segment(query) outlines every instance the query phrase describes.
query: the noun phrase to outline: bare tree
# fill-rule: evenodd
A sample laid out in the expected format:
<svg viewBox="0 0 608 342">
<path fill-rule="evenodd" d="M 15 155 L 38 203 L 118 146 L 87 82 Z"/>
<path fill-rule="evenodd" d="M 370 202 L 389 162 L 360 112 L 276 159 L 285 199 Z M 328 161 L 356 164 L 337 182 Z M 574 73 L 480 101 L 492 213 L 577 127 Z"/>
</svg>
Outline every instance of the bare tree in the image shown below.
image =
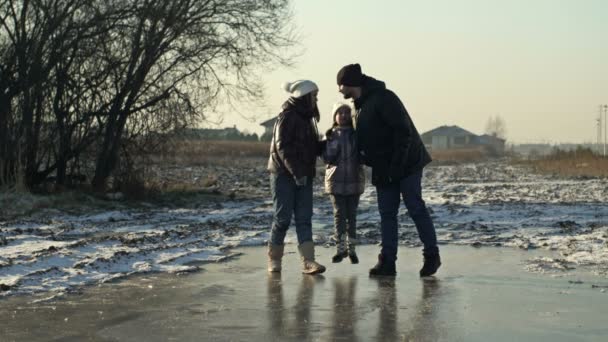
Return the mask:
<svg viewBox="0 0 608 342">
<path fill-rule="evenodd" d="M 112 94 L 111 105 L 103 120 L 104 134 L 97 160 L 93 187 L 103 189 L 116 163 L 125 128 L 130 120 L 142 120 L 142 116 L 155 116 L 158 108 L 165 101 L 179 102 L 183 112 L 175 114 L 192 119 L 203 118 L 203 109 L 211 105 L 221 96 L 260 96 L 259 85 L 251 73 L 254 66 L 288 62 L 282 56 L 281 51 L 294 43 L 287 27 L 289 16 L 288 1 L 276 0 L 243 1 L 233 0 L 198 1 L 192 0 L 135 0 L 131 1 L 117 1 L 116 6 L 124 6 L 124 11 L 131 14 L 118 24 L 119 31 L 113 32 L 112 39 L 103 41 L 104 55 L 119 66 L 112 74 Z"/>
<path fill-rule="evenodd" d="M 0 34 L 2 38 L 0 60 L 2 79 L 0 87 L 4 90 L 0 96 L 3 112 L 0 118 L 0 129 L 8 131 L 1 139 L 3 148 L 0 152 L 0 161 L 6 166 L 4 171 L 5 179 L 10 179 L 10 170 L 23 169 L 26 185 L 31 187 L 45 179 L 50 174 L 56 171 L 58 184 L 64 182 L 68 162 L 77 156 L 82 147 L 95 141 L 86 131 L 91 126 L 83 107 L 95 79 L 96 73 L 81 74 L 78 69 L 92 57 L 93 38 L 105 32 L 101 23 L 109 21 L 96 10 L 92 1 L 80 0 L 0 0 Z"/>
<path fill-rule="evenodd" d="M 495 117 L 490 116 L 487 122 L 485 132 L 490 135 L 502 139 L 506 139 L 506 125 L 504 121 L 500 116 L 496 115 Z"/>
<path fill-rule="evenodd" d="M 254 99 L 263 95 L 256 73 L 277 64 L 289 64 L 293 56 L 285 53 L 295 42 L 290 26 L 291 15 L 288 0 L 0 0 L 0 183 L 15 176 L 14 170 L 22 168 L 29 187 L 56 172 L 58 184 L 63 184 L 69 168 L 74 168 L 83 152 L 91 146 L 96 156 L 92 185 L 103 190 L 117 163 L 120 148 L 126 142 L 144 142 L 150 133 L 160 133 L 187 126 L 206 118 L 205 113 L 222 99 L 244 98 Z"/>
<path fill-rule="evenodd" d="M 35 183 L 37 179 L 41 138 L 41 132 L 48 121 L 48 113 L 45 109 L 45 103 L 48 96 L 48 83 L 50 73 L 54 65 L 59 59 L 58 53 L 61 43 L 61 28 L 67 18 L 66 11 L 72 4 L 61 4 L 51 1 L 24 1 L 2 0 L 0 4 L 0 22 L 2 45 L 2 86 L 4 90 L 2 95 L 3 111 L 0 127 L 9 131 L 3 138 L 5 147 L 0 153 L 4 165 L 9 165 L 8 173 L 16 163 L 23 169 L 27 185 Z"/>
</svg>

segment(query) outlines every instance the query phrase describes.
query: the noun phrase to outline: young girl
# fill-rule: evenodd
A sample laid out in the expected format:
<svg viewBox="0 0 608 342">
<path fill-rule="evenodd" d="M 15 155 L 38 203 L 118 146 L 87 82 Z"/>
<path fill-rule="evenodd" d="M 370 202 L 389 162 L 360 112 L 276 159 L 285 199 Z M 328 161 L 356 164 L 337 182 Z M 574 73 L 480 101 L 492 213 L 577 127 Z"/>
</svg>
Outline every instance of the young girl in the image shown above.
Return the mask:
<svg viewBox="0 0 608 342">
<path fill-rule="evenodd" d="M 323 155 L 323 159 L 327 165 L 325 176 L 325 191 L 330 195 L 334 210 L 335 237 L 337 241 L 337 251 L 331 260 L 335 263 L 341 262 L 347 255 L 353 264 L 358 264 L 358 258 L 355 252 L 356 238 L 356 217 L 360 194 L 364 192 L 365 176 L 363 168 L 359 161 L 354 129 L 352 124 L 351 107 L 343 103 L 337 103 L 333 109 L 334 122 L 332 128 L 326 132 L 327 142 Z"/>
</svg>

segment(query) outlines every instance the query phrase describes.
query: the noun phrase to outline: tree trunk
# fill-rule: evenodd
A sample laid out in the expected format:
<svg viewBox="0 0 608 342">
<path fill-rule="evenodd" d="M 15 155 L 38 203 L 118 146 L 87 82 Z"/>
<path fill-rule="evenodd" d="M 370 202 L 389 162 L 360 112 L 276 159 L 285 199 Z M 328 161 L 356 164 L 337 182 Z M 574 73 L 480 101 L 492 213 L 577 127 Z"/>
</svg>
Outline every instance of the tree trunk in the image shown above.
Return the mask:
<svg viewBox="0 0 608 342">
<path fill-rule="evenodd" d="M 57 156 L 56 165 L 56 184 L 62 186 L 66 184 L 66 178 L 69 147 L 69 143 L 70 139 L 66 131 L 65 125 L 64 118 L 58 118 L 59 147 Z"/>
<path fill-rule="evenodd" d="M 93 189 L 96 191 L 104 191 L 107 184 L 107 181 L 114 169 L 118 160 L 118 154 L 122 139 L 122 134 L 128 117 L 126 113 L 121 113 L 113 116 L 114 120 L 108 123 L 104 137 L 104 141 L 102 145 L 102 150 L 100 151 L 96 166 L 95 175 L 92 182 Z"/>
<path fill-rule="evenodd" d="M 11 163 L 11 159 L 9 155 L 9 149 L 8 147 L 12 145 L 11 140 L 11 135 L 9 135 L 8 127 L 9 117 L 9 108 L 6 100 L 4 96 L 0 95 L 0 187 L 7 185 L 10 181 L 9 170 L 10 170 L 9 166 Z"/>
</svg>

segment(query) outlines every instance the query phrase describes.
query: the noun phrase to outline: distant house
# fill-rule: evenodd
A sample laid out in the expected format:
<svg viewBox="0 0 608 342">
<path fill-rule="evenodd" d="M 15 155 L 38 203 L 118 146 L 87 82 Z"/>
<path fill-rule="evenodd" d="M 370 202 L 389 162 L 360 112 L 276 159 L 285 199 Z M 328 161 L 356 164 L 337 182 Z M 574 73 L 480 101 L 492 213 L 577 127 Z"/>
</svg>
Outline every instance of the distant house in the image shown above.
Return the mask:
<svg viewBox="0 0 608 342">
<path fill-rule="evenodd" d="M 483 148 L 488 152 L 494 155 L 500 155 L 504 154 L 505 148 L 505 140 L 491 135 L 477 135 L 458 126 L 446 126 L 444 125 L 423 133 L 421 137 L 426 147 L 431 150 L 443 150 L 469 148 Z"/>
<path fill-rule="evenodd" d="M 478 136 L 458 126 L 440 126 L 421 135 L 423 142 L 428 148 L 438 150 L 446 149 L 465 148 L 475 145 Z"/>
<path fill-rule="evenodd" d="M 270 141 L 272 138 L 273 131 L 274 125 L 277 119 L 277 117 L 273 117 L 273 118 L 267 120 L 261 123 L 260 125 L 264 127 L 265 129 L 264 133 L 261 135 L 260 140 L 263 141 Z"/>
</svg>

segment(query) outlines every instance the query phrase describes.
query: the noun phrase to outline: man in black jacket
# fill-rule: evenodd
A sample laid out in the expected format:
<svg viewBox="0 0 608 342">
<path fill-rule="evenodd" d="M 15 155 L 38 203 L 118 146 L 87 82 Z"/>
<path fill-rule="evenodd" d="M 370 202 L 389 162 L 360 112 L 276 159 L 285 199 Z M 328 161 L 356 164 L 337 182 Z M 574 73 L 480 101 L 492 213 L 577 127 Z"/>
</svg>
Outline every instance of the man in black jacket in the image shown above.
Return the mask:
<svg viewBox="0 0 608 342">
<path fill-rule="evenodd" d="M 381 217 L 382 248 L 377 263 L 370 271 L 370 275 L 381 275 L 392 276 L 396 275 L 395 262 L 397 258 L 398 236 L 398 225 L 397 216 L 401 196 L 416 226 L 420 238 L 423 244 L 424 265 L 420 271 L 420 276 L 429 276 L 435 273 L 441 264 L 434 225 L 421 195 L 422 169 L 432 161 L 408 113 L 400 99 L 380 81 L 363 74 L 359 64 L 351 64 L 343 67 L 338 73 L 337 78 L 339 89 L 346 99 L 353 98 L 357 112 L 356 123 L 357 140 L 359 152 L 364 163 L 372 168 L 372 184 L 376 186 L 379 212 Z"/>
</svg>

